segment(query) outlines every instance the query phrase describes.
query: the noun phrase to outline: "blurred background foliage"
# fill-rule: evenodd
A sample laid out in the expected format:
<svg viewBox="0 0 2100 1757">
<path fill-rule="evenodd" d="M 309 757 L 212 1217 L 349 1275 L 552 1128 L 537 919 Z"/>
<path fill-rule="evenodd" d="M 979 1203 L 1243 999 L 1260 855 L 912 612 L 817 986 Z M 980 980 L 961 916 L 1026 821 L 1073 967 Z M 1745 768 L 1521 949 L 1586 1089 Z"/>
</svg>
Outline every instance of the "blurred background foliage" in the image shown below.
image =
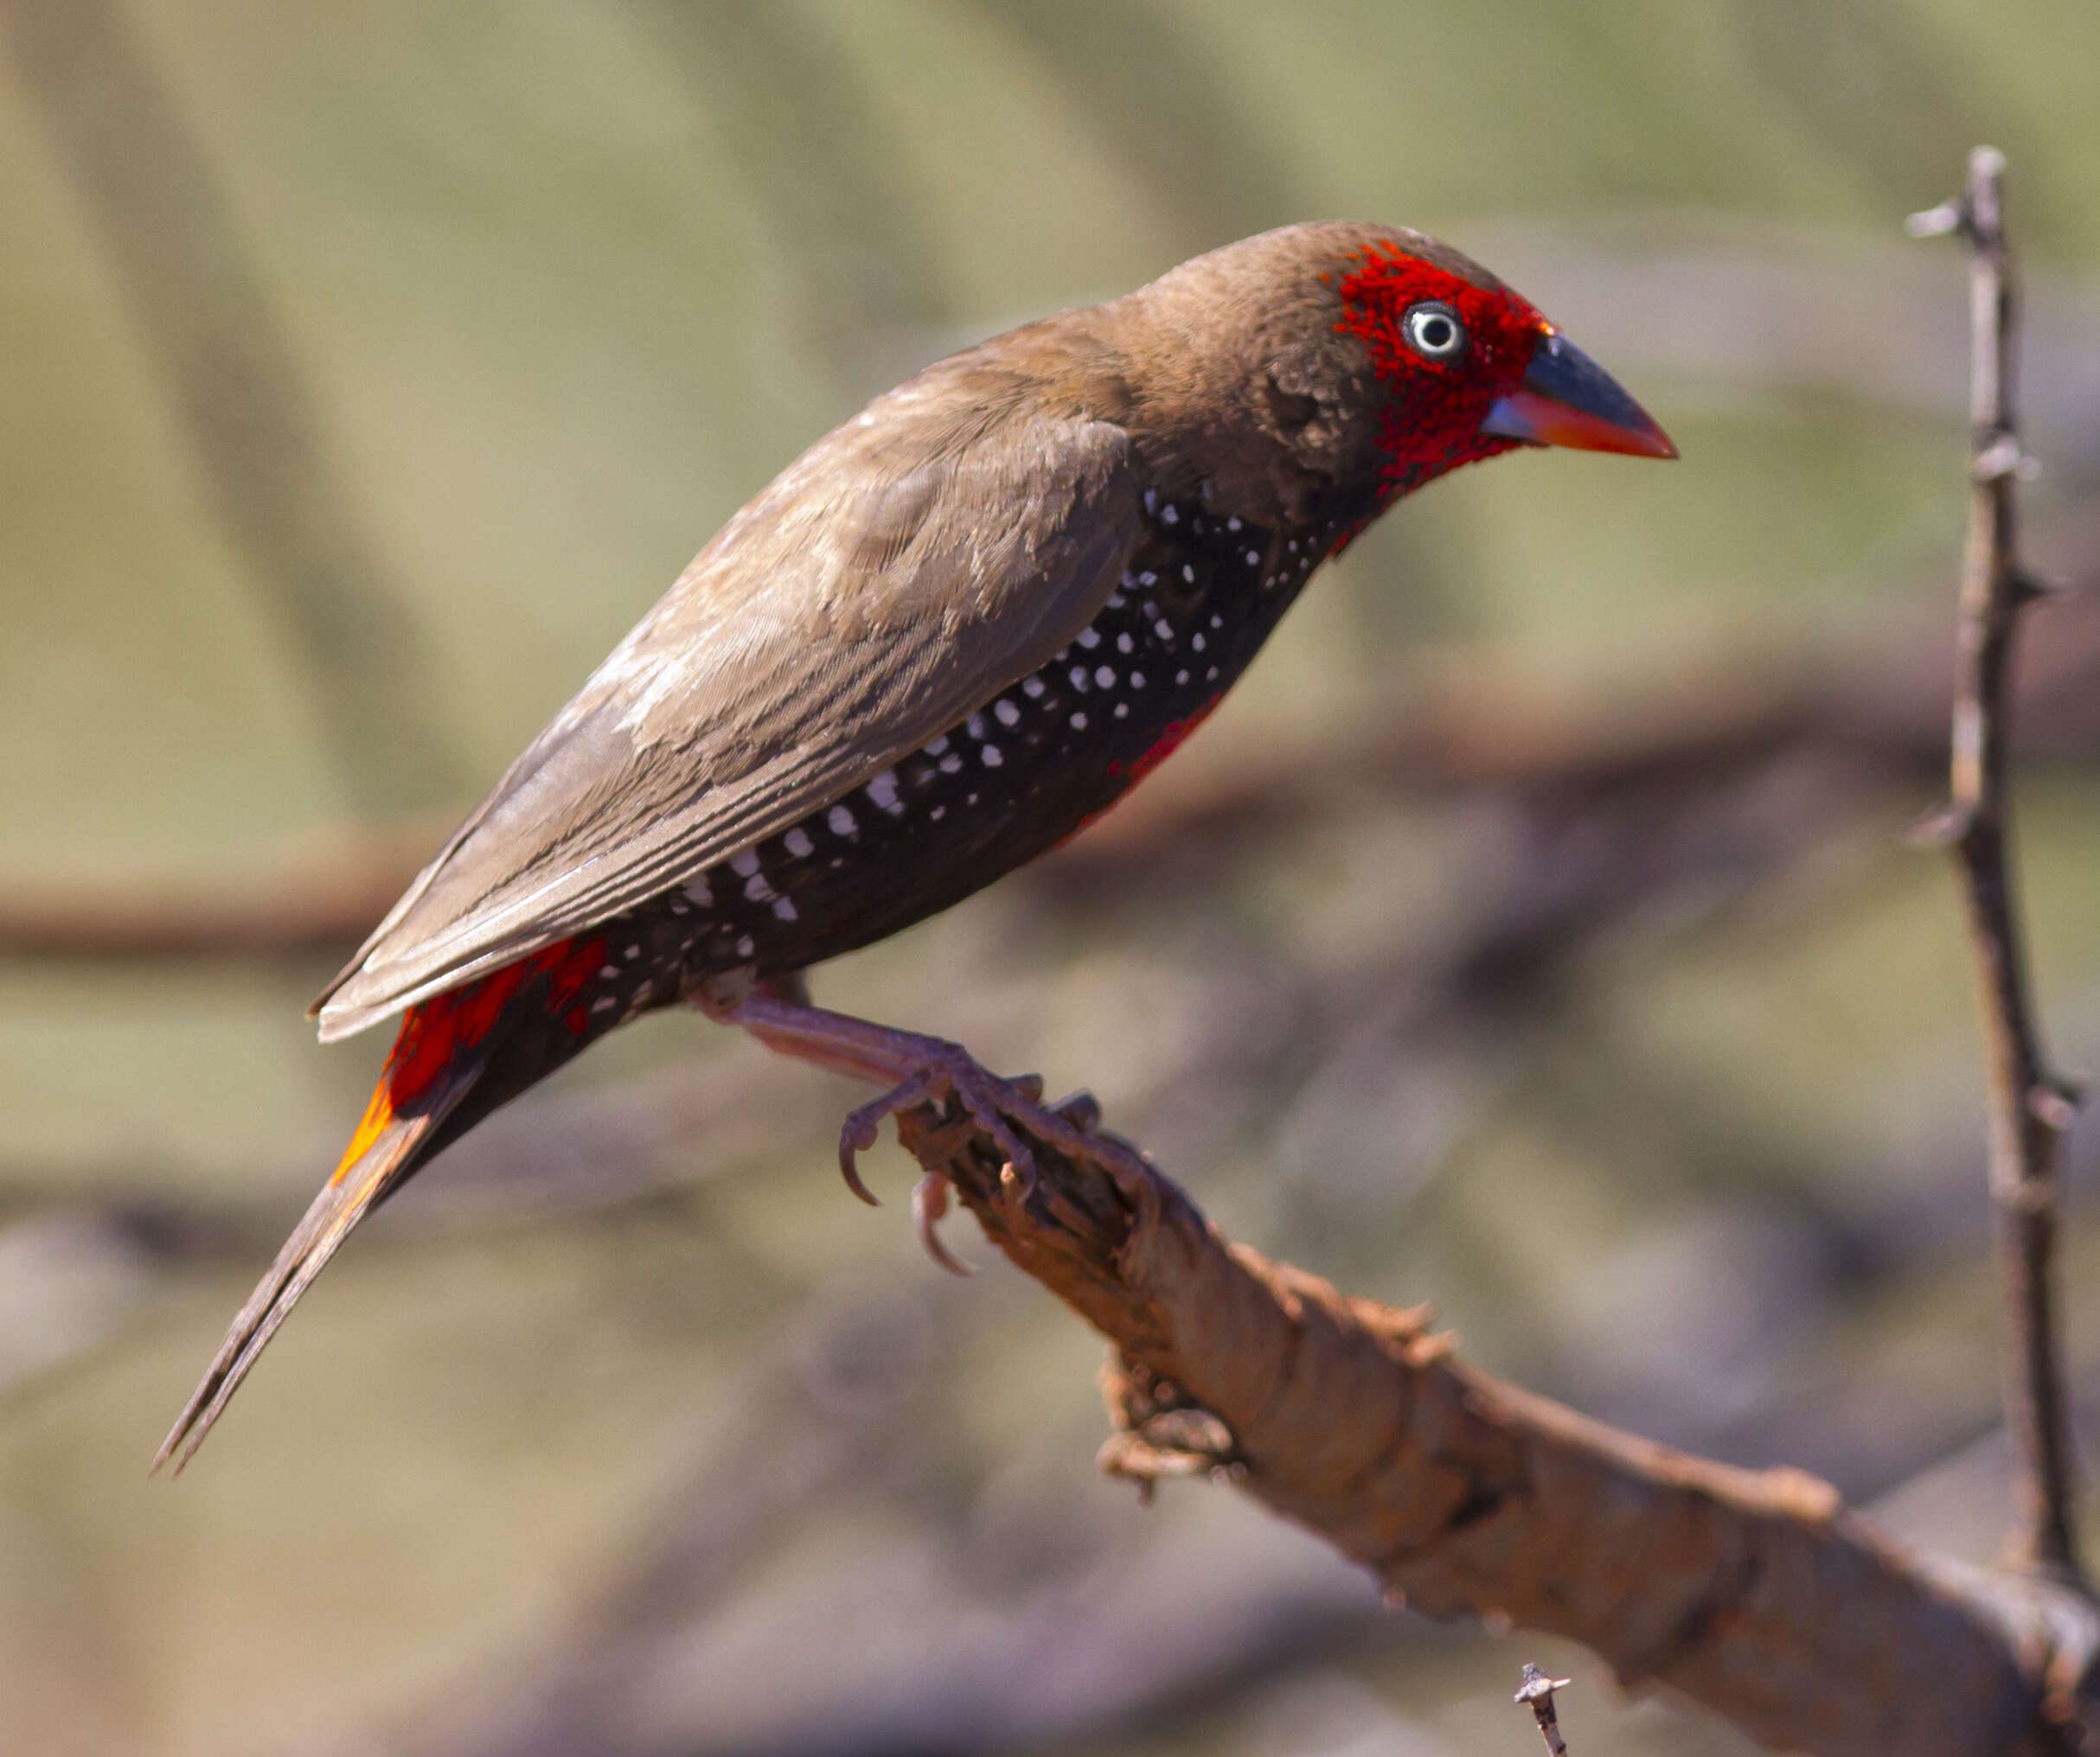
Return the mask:
<svg viewBox="0 0 2100 1757">
<path fill-rule="evenodd" d="M 1095 1473 L 1097 1342 L 957 1224 L 975 1281 L 939 1276 L 912 1240 L 901 1156 L 870 1161 L 892 1206 L 870 1215 L 828 1170 L 830 1130 L 856 1094 L 685 1018 L 650 1020 L 488 1126 L 357 1238 L 181 1484 L 144 1480 L 153 1444 L 358 1112 L 385 1043 L 317 1050 L 301 1009 L 367 919 L 723 518 L 813 437 L 921 361 L 1034 313 L 1125 291 L 1189 253 L 1275 223 L 1348 214 L 1442 233 L 1506 275 L 1631 385 L 1683 446 L 1669 469 L 1566 454 L 1511 458 L 1428 490 L 1319 580 L 1224 714 L 1124 812 L 1039 869 L 819 978 L 822 996 L 1092 1089 L 1230 1232 L 1369 1295 L 1435 1302 L 1476 1358 L 1600 1415 L 1733 1460 L 1818 1470 L 1906 1537 L 1988 1559 L 2004 1511 L 1969 974 L 1950 874 L 1896 837 L 1933 794 L 1962 502 L 1965 295 L 1956 252 L 1903 243 L 1899 218 L 1947 195 L 1975 141 L 2004 147 L 2031 279 L 2026 385 L 2037 559 L 2064 581 L 2100 582 L 2100 13 L 2079 0 L 1602 0 L 1578 6 L 1208 0 L 523 1 L 0 0 L 0 1721 L 9 1748 L 56 1754 L 1489 1753 L 1532 1748 L 1508 1693 L 1526 1658 L 1577 1676 L 1564 1715 L 1577 1751 L 1734 1752 L 1738 1741 L 1669 1704 L 1623 1698 L 1582 1654 L 1383 1613 L 1364 1577 L 1226 1492 L 1181 1485 L 1149 1510 Z M 2100 1064 L 2100 611 L 2083 597 L 2033 623 L 2022 841 L 2046 1031 L 2068 1065 Z M 2097 1389 L 2093 1126 L 2074 1136 L 2069 1290 L 2081 1407 Z"/>
</svg>

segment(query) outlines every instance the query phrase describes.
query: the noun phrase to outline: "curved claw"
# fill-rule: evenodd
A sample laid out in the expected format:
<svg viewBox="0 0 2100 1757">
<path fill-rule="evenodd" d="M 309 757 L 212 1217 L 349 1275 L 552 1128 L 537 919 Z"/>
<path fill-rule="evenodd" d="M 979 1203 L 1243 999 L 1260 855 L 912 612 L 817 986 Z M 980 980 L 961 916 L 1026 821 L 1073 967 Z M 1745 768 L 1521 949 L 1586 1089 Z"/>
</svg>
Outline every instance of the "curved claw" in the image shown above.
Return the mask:
<svg viewBox="0 0 2100 1757">
<path fill-rule="evenodd" d="M 875 1145 L 882 1121 L 936 1096 L 938 1083 L 929 1073 L 919 1073 L 878 1099 L 850 1113 L 842 1127 L 839 1144 L 839 1162 L 842 1173 L 850 1191 L 872 1207 L 883 1205 L 861 1178 L 857 1166 L 857 1154 Z"/>
<path fill-rule="evenodd" d="M 838 1149 L 838 1163 L 844 1182 L 854 1194 L 870 1206 L 879 1207 L 883 1204 L 861 1178 L 857 1166 L 857 1153 L 875 1145 L 879 1119 L 870 1121 L 864 1134 L 856 1134 L 855 1125 L 860 1120 L 860 1112 L 855 1112 L 842 1128 Z"/>
<path fill-rule="evenodd" d="M 937 1264 L 951 1274 L 966 1277 L 975 1273 L 971 1266 L 951 1255 L 938 1235 L 937 1224 L 947 1212 L 950 1180 L 939 1172 L 927 1172 L 914 1188 L 912 1201 L 919 1236 L 923 1247 Z"/>
</svg>

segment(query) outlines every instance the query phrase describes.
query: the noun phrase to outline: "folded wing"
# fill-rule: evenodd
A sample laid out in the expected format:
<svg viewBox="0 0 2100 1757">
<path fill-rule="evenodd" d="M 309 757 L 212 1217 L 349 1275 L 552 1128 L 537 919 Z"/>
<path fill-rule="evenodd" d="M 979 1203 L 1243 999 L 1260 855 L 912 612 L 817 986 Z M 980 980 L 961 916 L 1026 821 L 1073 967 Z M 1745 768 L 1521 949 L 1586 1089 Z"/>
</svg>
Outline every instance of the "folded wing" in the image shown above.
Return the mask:
<svg viewBox="0 0 2100 1757">
<path fill-rule="evenodd" d="M 1053 656 L 1102 609 L 1136 541 L 1142 514 L 1124 430 L 1079 417 L 1015 418 L 1027 387 L 988 379 L 959 412 L 952 384 L 927 395 L 927 375 L 898 388 L 816 445 L 732 520 L 505 775 L 315 1006 L 324 1040 L 354 1033 L 416 1001 L 628 908 L 847 795 Z M 1014 508 L 1002 527 L 987 527 L 985 508 Z M 970 374 L 968 355 L 932 372 Z"/>
</svg>

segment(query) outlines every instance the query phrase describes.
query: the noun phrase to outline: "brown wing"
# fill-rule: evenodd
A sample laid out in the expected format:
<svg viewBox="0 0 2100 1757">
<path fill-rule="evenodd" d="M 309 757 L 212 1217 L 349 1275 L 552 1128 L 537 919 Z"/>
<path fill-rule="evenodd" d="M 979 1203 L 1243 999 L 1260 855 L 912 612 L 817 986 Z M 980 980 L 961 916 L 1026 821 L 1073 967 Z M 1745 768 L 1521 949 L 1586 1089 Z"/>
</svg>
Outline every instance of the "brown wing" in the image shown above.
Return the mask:
<svg viewBox="0 0 2100 1757">
<path fill-rule="evenodd" d="M 899 387 L 815 446 L 735 516 L 502 779 L 315 1006 L 324 1041 L 355 1032 L 423 998 L 606 918 L 849 793 L 1053 656 L 1098 613 L 1119 578 L 1140 530 L 1141 510 L 1124 430 L 1107 421 L 1017 414 L 1023 391 L 1011 383 L 972 385 L 960 361 Z"/>
</svg>

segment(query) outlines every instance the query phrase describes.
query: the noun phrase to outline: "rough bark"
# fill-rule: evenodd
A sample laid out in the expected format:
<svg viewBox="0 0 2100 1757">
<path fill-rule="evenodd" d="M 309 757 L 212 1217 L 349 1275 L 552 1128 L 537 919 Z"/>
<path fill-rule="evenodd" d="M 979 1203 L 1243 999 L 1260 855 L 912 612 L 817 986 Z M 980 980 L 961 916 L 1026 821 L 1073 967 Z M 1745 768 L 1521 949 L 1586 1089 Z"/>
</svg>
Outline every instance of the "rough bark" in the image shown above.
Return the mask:
<svg viewBox="0 0 2100 1757">
<path fill-rule="evenodd" d="M 1990 1575 L 1903 1549 L 1844 1507 L 1831 1486 L 1794 1469 L 1745 1472 L 1618 1431 L 1475 1370 L 1430 1327 L 1430 1314 L 1346 1297 L 1325 1282 L 1220 1237 L 1181 1190 L 1125 1144 L 1102 1135 L 1097 1160 L 1079 1162 L 1031 1139 L 1035 1179 L 1015 1170 L 973 1122 L 920 1109 L 900 1117 L 901 1139 L 925 1169 L 948 1177 L 998 1248 L 1105 1335 L 1117 1350 L 1107 1387 L 1118 1431 L 1103 1452 L 1106 1468 L 1141 1478 L 1213 1472 L 1373 1570 L 1395 1600 L 1435 1618 L 1482 1617 L 1579 1640 L 1607 1659 L 1626 1684 L 1672 1685 L 1769 1745 L 1837 1756 L 1969 1757 L 2077 1750 L 2100 1721 L 2100 1697 L 2088 1677 L 2100 1626 L 2084 1599 L 2033 1578 Z"/>
</svg>

